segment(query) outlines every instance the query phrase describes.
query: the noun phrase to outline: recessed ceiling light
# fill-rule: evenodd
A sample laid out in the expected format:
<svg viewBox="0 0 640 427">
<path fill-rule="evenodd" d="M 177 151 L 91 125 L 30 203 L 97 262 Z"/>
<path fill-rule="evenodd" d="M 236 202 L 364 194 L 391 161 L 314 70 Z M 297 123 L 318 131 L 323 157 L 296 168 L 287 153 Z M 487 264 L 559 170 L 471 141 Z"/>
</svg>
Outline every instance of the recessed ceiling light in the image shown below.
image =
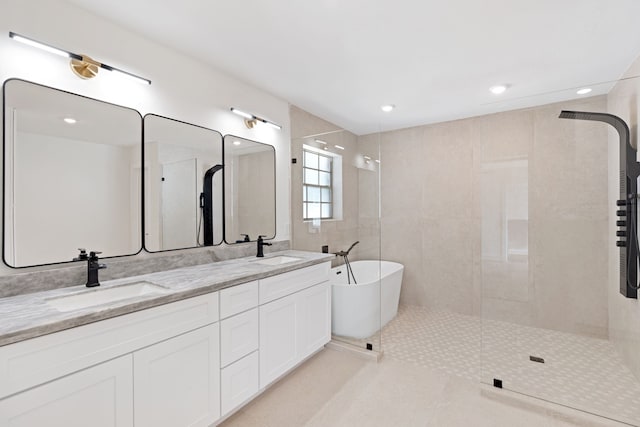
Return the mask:
<svg viewBox="0 0 640 427">
<path fill-rule="evenodd" d="M 313 140 L 317 143 L 325 145 L 328 143 L 324 141 L 319 139 L 318 139 Z"/>
<path fill-rule="evenodd" d="M 499 95 L 503 93 L 507 90 L 508 86 L 506 85 L 496 85 L 489 88 L 490 92 L 491 92 L 496 95 Z"/>
<path fill-rule="evenodd" d="M 593 91 L 592 90 L 591 88 L 582 88 L 575 92 L 579 95 L 584 95 L 589 93 Z"/>
<path fill-rule="evenodd" d="M 241 145 L 241 142 L 237 140 L 236 139 L 233 143 L 233 145 L 237 146 Z"/>
<path fill-rule="evenodd" d="M 69 124 L 74 124 L 78 121 L 76 119 L 69 117 L 63 119 L 64 121 L 65 122 Z"/>
<path fill-rule="evenodd" d="M 395 109 L 395 105 L 391 104 L 386 104 L 388 105 L 383 105 L 380 107 L 383 112 L 390 112 L 394 110 Z"/>
</svg>

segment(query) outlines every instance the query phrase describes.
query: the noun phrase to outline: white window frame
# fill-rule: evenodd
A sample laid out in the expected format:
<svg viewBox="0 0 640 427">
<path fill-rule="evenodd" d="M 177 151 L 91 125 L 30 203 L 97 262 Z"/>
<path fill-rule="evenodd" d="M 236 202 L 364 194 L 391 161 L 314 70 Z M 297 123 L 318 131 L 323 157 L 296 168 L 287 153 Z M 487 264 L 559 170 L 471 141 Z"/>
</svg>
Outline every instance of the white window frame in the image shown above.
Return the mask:
<svg viewBox="0 0 640 427">
<path fill-rule="evenodd" d="M 303 201 L 301 205 L 303 221 L 307 222 L 320 220 L 327 221 L 342 220 L 342 156 L 338 154 L 306 145 L 303 145 L 302 172 L 302 181 Z M 304 193 L 306 190 L 306 186 L 315 186 L 320 188 L 327 187 L 318 185 L 305 183 L 305 159 L 304 152 L 309 152 L 331 158 L 331 173 L 330 186 L 332 213 L 331 217 L 323 218 L 306 218 L 304 215 L 304 204 L 309 202 L 304 202 Z"/>
</svg>

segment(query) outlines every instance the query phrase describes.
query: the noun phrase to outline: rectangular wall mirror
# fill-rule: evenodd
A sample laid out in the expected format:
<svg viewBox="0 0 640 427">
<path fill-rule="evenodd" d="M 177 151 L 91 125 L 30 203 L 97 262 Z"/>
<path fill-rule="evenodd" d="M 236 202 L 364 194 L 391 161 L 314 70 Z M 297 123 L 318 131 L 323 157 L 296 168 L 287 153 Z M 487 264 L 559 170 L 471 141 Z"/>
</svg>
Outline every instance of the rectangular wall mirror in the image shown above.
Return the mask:
<svg viewBox="0 0 640 427">
<path fill-rule="evenodd" d="M 145 249 L 151 252 L 222 244 L 223 238 L 222 135 L 217 131 L 148 113 L 144 118 L 145 191 Z"/>
<path fill-rule="evenodd" d="M 275 150 L 273 146 L 230 135 L 224 135 L 224 152 L 225 220 L 225 243 L 237 243 L 256 240 L 260 234 L 270 238 L 274 238 L 276 233 L 275 184 Z"/>
<path fill-rule="evenodd" d="M 71 261 L 78 253 L 79 247 L 102 252 L 102 257 L 136 254 L 141 248 L 141 147 L 142 121 L 139 113 L 135 110 L 17 79 L 4 82 L 4 181 L 3 260 L 10 267 L 22 267 Z"/>
</svg>

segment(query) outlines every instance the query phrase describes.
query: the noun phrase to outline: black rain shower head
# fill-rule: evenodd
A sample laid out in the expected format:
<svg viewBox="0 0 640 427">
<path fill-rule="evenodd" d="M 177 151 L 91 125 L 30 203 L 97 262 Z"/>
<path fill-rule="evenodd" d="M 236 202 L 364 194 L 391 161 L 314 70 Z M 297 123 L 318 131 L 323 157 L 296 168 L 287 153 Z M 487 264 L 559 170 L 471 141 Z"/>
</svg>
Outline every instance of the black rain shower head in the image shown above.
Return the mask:
<svg viewBox="0 0 640 427">
<path fill-rule="evenodd" d="M 630 135 L 629 128 L 624 120 L 614 115 L 602 113 L 574 111 L 562 110 L 558 118 L 568 119 L 604 122 L 614 127 L 618 131 L 621 141 L 621 150 L 624 148 L 622 144 L 624 142 L 628 143 L 630 148 L 634 148 L 630 144 Z"/>
</svg>

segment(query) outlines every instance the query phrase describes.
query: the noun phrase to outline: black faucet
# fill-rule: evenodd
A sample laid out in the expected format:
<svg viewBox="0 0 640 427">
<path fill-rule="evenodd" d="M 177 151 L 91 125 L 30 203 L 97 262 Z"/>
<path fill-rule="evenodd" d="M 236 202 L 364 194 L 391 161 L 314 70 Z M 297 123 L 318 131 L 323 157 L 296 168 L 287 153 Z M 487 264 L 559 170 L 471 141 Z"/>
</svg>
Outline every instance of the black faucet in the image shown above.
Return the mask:
<svg viewBox="0 0 640 427">
<path fill-rule="evenodd" d="M 265 246 L 270 246 L 273 244 L 264 242 L 263 237 L 267 237 L 263 235 L 259 235 L 257 242 L 257 257 L 264 257 L 263 248 Z"/>
<path fill-rule="evenodd" d="M 242 234 L 240 235 L 245 237 L 244 238 L 240 240 L 236 240 L 235 243 L 237 243 L 250 242 L 250 238 L 248 234 Z"/>
<path fill-rule="evenodd" d="M 100 285 L 98 278 L 98 271 L 108 267 L 104 264 L 100 264 L 99 261 L 98 254 L 101 254 L 101 252 L 91 251 L 87 260 L 88 262 L 88 277 L 86 287 L 95 287 Z"/>
<path fill-rule="evenodd" d="M 86 249 L 82 248 L 78 248 L 78 249 L 80 252 L 78 256 L 78 257 L 73 258 L 72 261 L 83 261 L 88 259 L 88 256 L 86 252 Z"/>
</svg>

